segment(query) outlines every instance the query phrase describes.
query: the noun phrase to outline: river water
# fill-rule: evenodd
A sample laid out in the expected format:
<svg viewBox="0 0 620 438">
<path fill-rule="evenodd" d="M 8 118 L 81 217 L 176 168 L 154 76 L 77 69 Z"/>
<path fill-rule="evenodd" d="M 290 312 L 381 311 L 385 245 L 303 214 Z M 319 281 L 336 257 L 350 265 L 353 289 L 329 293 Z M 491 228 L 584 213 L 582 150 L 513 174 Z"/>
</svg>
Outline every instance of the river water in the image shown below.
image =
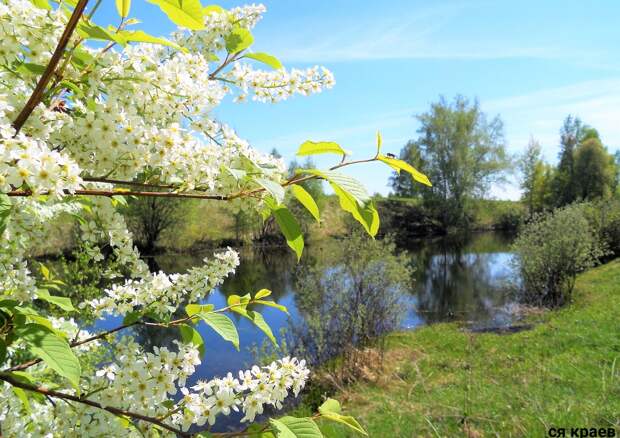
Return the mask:
<svg viewBox="0 0 620 438">
<path fill-rule="evenodd" d="M 403 329 L 413 329 L 418 326 L 445 321 L 461 321 L 478 328 L 503 326 L 511 322 L 511 298 L 507 291 L 507 284 L 516 278 L 511 266 L 510 237 L 497 233 L 487 232 L 458 237 L 425 239 L 409 242 L 406 248 L 415 271 L 405 300 L 406 314 L 402 324 Z M 270 298 L 288 308 L 290 317 L 276 309 L 269 307 L 258 308 L 278 339 L 282 336 L 281 329 L 288 329 L 290 324 L 300 324 L 303 318 L 296 305 L 295 279 L 301 265 L 322 263 L 334 245 L 346 245 L 346 241 L 339 240 L 307 246 L 299 266 L 293 253 L 285 248 L 264 248 L 244 249 L 240 251 L 241 263 L 234 275 L 230 277 L 204 301 L 213 304 L 218 308 L 226 306 L 227 297 L 233 294 L 241 295 L 267 288 L 273 292 Z M 204 324 L 195 325 L 205 343 L 206 353 L 196 372 L 188 382 L 188 387 L 200 379 L 207 379 L 246 368 L 255 361 L 250 346 L 264 344 L 266 337 L 251 322 L 235 314 L 231 314 L 240 334 L 240 352 Z M 191 267 L 200 265 L 207 253 L 187 255 L 161 255 L 150 261 L 151 265 L 166 272 L 182 272 Z M 177 329 L 156 329 L 139 326 L 133 333 L 146 348 L 166 345 L 173 349 L 173 341 L 180 338 Z M 111 317 L 95 323 L 96 330 L 104 330 L 120 325 L 123 319 Z M 233 427 L 234 418 L 222 418 L 216 425 L 216 429 Z"/>
</svg>

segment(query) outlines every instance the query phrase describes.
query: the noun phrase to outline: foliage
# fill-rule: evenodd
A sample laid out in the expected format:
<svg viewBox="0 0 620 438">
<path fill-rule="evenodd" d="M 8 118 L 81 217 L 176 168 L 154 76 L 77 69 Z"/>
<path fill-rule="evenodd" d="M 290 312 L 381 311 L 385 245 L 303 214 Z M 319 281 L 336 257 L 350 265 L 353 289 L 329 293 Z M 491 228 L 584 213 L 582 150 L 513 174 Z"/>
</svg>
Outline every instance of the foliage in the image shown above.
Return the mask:
<svg viewBox="0 0 620 438">
<path fill-rule="evenodd" d="M 272 54 L 251 52 L 254 28 L 266 9 L 260 4 L 226 10 L 218 6 L 203 6 L 199 0 L 150 0 L 179 28 L 167 39 L 127 28 L 140 22 L 132 17 L 130 0 L 110 2 L 67 1 L 52 5 L 44 0 L 13 0 L 0 3 L 0 29 L 0 304 L 0 340 L 2 433 L 8 436 L 191 436 L 232 411 L 242 411 L 244 421 L 253 422 L 266 406 L 280 409 L 287 397 L 299 394 L 310 374 L 303 359 L 284 357 L 263 368 L 253 367 L 238 374 L 186 386 L 208 348 L 193 325 L 202 323 L 239 348 L 242 340 L 229 314 L 244 317 L 274 341 L 274 337 L 258 310 L 268 305 L 286 313 L 286 308 L 269 299 L 270 291 L 249 286 L 243 295 L 231 294 L 221 309 L 207 302 L 211 291 L 238 267 L 239 255 L 228 247 L 183 273 L 149 272 L 121 213 L 127 206 L 127 197 L 148 198 L 129 207 L 139 211 L 146 246 L 153 246 L 161 233 L 174 227 L 178 207 L 170 201 L 192 199 L 242 203 L 247 213 L 278 225 L 288 244 L 300 258 L 304 243 L 300 225 L 283 201 L 294 185 L 314 179 L 327 180 L 337 192 L 340 204 L 374 237 L 380 221 L 373 203 L 362 184 L 339 170 L 358 162 L 348 160 L 344 150 L 330 169 L 300 169 L 290 178 L 281 159 L 255 150 L 227 125 L 214 119 L 212 110 L 229 97 L 274 103 L 298 94 L 309 95 L 334 86 L 333 74 L 323 67 L 287 70 Z M 53 222 L 68 215 L 77 222 L 78 255 L 70 263 L 61 262 L 62 275 L 34 264 L 29 257 L 39 241 L 51 239 Z M 364 434 L 355 420 L 339 414 L 337 403 L 330 402 L 311 417 L 270 419 L 260 433 L 278 436 L 321 437 L 315 421 L 332 421 Z M 146 326 L 171 331 L 181 339 L 172 346 L 152 346 L 152 352 L 136 342 L 136 333 Z M 380 153 L 366 160 L 398 167 L 426 185 L 426 177 L 405 162 L 386 160 Z M 99 7 L 115 8 L 120 18 L 115 26 L 101 26 L 94 21 Z M 90 317 L 115 316 L 119 325 L 101 330 L 99 324 L 85 324 Z M 83 296 L 72 296 L 68 289 L 84 280 Z M 101 275 L 93 279 L 77 271 L 84 266 Z M 321 147 L 302 148 L 300 155 L 322 153 Z M 306 209 L 310 204 L 311 194 L 303 198 Z"/>
<path fill-rule="evenodd" d="M 472 333 L 455 324 L 436 324 L 409 331 L 388 335 L 384 366 L 379 381 L 361 382 L 336 393 L 335 397 L 347 397 L 342 409 L 359 420 L 371 436 L 385 436 L 385 430 L 391 431 L 389 436 L 407 437 L 412 436 L 471 437 L 501 436 L 524 437 L 548 435 L 549 427 L 567 427 L 567 436 L 571 427 L 591 427 L 616 428 L 620 421 L 620 400 L 618 393 L 620 378 L 617 349 L 620 332 L 617 315 L 620 311 L 620 259 L 591 270 L 579 276 L 576 283 L 574 304 L 560 310 L 530 316 L 524 321 L 535 325 L 533 329 L 502 336 L 492 333 Z M 332 436 L 345 437 L 354 436 L 343 428 L 337 429 L 325 423 L 321 428 Z M 312 411 L 302 407 L 295 414 L 304 415 Z"/>
<path fill-rule="evenodd" d="M 548 213 L 538 215 L 522 228 L 513 246 L 514 250 L 518 256 L 516 260 L 522 283 L 522 297 L 525 302 L 541 306 L 557 307 L 570 302 L 576 276 L 580 272 L 594 265 L 604 253 L 603 246 L 595 229 L 588 220 L 583 205 L 574 204 Z"/>
<path fill-rule="evenodd" d="M 393 188 L 398 196 L 411 196 L 420 193 L 427 207 L 432 210 L 445 228 L 467 224 L 472 199 L 481 198 L 487 191 L 490 184 L 501 181 L 509 163 L 505 150 L 502 121 L 497 116 L 489 122 L 477 102 L 471 103 L 461 96 L 457 96 L 452 103 L 441 97 L 438 103 L 433 103 L 429 112 L 417 116 L 421 126 L 418 130 L 419 136 L 415 142 L 409 142 L 401 152 L 401 159 L 410 160 L 419 167 L 425 169 L 433 183 L 431 188 L 422 187 L 414 188 L 395 175 L 392 179 Z"/>
<path fill-rule="evenodd" d="M 607 152 L 601 141 L 599 134 L 595 129 L 582 123 L 580 119 L 569 115 L 565 120 L 560 132 L 560 141 L 561 147 L 558 165 L 551 184 L 554 197 L 553 206 L 560 206 L 580 200 L 590 200 L 600 198 L 607 198 L 615 192 L 617 184 L 617 166 L 613 156 Z"/>
<path fill-rule="evenodd" d="M 341 381 L 356 378 L 357 351 L 376 343 L 383 334 L 398 328 L 406 310 L 402 297 L 410 286 L 412 272 L 406 254 L 401 251 L 397 254 L 394 242 L 388 238 L 379 241 L 371 240 L 357 231 L 352 231 L 350 236 L 323 262 L 328 263 L 328 269 L 321 263 L 298 272 L 296 285 L 298 309 L 303 313 L 305 324 L 301 327 L 292 323 L 291 330 L 295 335 L 289 342 L 289 349 L 296 354 L 302 355 L 312 364 L 324 363 L 337 357 L 339 366 L 334 368 L 336 378 Z"/>
</svg>

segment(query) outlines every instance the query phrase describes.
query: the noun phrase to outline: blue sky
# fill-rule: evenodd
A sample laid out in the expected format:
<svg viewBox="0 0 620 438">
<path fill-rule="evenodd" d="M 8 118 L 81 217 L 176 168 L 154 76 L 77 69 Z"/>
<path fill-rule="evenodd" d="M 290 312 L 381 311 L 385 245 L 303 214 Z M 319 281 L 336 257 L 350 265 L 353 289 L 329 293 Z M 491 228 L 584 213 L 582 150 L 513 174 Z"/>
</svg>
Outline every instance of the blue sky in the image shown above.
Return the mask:
<svg viewBox="0 0 620 438">
<path fill-rule="evenodd" d="M 504 122 L 508 149 L 512 154 L 523 151 L 531 135 L 540 140 L 546 159 L 555 163 L 558 151 L 558 131 L 565 116 L 571 112 L 598 129 L 605 144 L 614 152 L 620 146 L 620 3 L 615 0 L 479 1 L 475 0 L 427 1 L 408 0 L 379 2 L 339 0 L 291 1 L 264 1 L 268 11 L 255 30 L 254 50 L 268 52 L 277 56 L 289 67 L 324 65 L 335 73 L 336 87 L 313 97 L 299 97 L 274 105 L 251 102 L 242 104 L 227 103 L 216 110 L 216 117 L 234 127 L 241 136 L 266 152 L 275 146 L 289 161 L 300 144 L 307 139 L 337 141 L 356 158 L 364 158 L 375 152 L 375 131 L 382 131 L 385 150 L 397 153 L 407 140 L 416 137 L 417 122 L 413 115 L 423 112 L 441 95 L 450 98 L 457 94 L 478 99 L 483 110 L 491 116 L 499 114 Z M 172 28 L 158 9 L 142 0 L 133 0 L 133 14 L 145 21 L 143 28 L 155 34 L 167 34 Z M 388 193 L 389 169 L 376 164 L 351 168 L 348 172 L 364 181 L 371 192 Z M 517 184 L 513 182 L 503 187 L 493 187 L 493 197 L 516 199 L 519 195 Z M 106 24 L 116 21 L 111 0 L 110 7 L 97 14 L 96 21 Z M 219 5 L 228 8 L 244 3 L 223 1 Z M 319 165 L 329 165 L 330 158 L 318 159 Z"/>
</svg>

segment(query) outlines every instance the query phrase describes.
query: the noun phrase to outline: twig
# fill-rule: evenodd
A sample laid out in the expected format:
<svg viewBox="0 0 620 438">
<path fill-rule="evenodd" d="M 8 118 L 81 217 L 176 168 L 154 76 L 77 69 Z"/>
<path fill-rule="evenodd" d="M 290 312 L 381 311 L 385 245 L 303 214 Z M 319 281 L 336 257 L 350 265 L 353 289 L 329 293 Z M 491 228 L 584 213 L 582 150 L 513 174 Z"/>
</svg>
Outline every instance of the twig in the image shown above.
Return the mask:
<svg viewBox="0 0 620 438">
<path fill-rule="evenodd" d="M 55 70 L 74 31 L 86 7 L 88 0 L 79 0 L 66 26 L 55 50 L 44 72 L 40 78 L 34 90 L 29 99 L 13 123 L 13 126 L 17 135 L 35 108 L 40 103 L 46 88 L 53 75 Z"/>
</svg>

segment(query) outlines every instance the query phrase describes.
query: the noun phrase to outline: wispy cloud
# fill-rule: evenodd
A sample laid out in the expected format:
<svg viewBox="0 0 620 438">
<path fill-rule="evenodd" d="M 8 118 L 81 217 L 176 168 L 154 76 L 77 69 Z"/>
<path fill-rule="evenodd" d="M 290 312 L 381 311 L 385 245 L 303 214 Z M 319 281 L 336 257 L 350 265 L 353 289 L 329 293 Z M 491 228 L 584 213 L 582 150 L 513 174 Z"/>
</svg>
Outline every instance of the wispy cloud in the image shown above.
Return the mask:
<svg viewBox="0 0 620 438">
<path fill-rule="evenodd" d="M 311 26 L 299 26 L 299 29 L 310 27 L 312 31 L 306 33 L 297 31 L 291 38 L 279 39 L 274 48 L 281 58 L 289 62 L 329 62 L 398 59 L 495 59 L 528 57 L 529 58 L 553 58 L 561 56 L 561 52 L 558 48 L 543 46 L 510 46 L 503 42 L 492 39 L 452 39 L 444 31 L 451 26 L 464 14 L 484 6 L 485 1 L 479 1 L 437 3 L 430 7 L 401 11 L 390 16 L 382 15 L 378 17 L 356 17 L 347 22 L 326 26 L 330 31 L 324 32 Z"/>
<path fill-rule="evenodd" d="M 483 109 L 490 112 L 500 113 L 506 122 L 507 137 L 513 152 L 522 152 L 531 135 L 540 141 L 546 158 L 551 161 L 555 161 L 558 152 L 559 130 L 564 118 L 570 114 L 575 115 L 598 130 L 605 144 L 613 151 L 620 149 L 620 77 L 597 80 L 585 81 L 564 86 L 543 89 L 520 95 L 482 102 Z"/>
</svg>

